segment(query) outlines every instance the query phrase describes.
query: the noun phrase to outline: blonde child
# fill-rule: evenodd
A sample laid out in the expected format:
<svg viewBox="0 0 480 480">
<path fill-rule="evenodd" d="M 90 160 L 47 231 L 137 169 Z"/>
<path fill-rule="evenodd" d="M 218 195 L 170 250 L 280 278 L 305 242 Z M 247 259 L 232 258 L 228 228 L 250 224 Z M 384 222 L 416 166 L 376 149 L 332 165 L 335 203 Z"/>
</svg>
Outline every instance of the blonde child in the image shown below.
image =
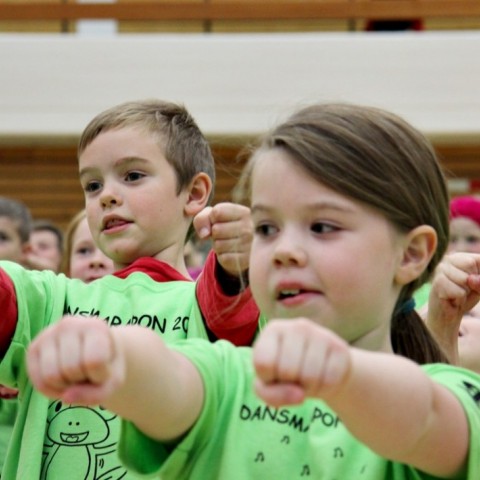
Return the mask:
<svg viewBox="0 0 480 480">
<path fill-rule="evenodd" d="M 68 317 L 40 335 L 28 352 L 28 368 L 35 387 L 50 397 L 81 404 L 101 404 L 125 418 L 120 451 L 129 468 L 167 480 L 274 478 L 358 479 L 385 480 L 448 478 L 478 479 L 480 475 L 479 439 L 480 435 L 480 377 L 470 371 L 437 362 L 443 357 L 412 305 L 412 292 L 428 278 L 448 247 L 448 196 L 443 175 L 430 143 L 417 131 L 395 115 L 371 107 L 317 104 L 300 110 L 267 135 L 247 166 L 244 184 L 250 199 L 255 231 L 250 260 L 250 283 L 256 301 L 269 320 L 252 348 L 234 348 L 227 342 L 208 343 L 197 339 L 168 346 L 157 336 L 131 325 L 109 330 L 102 321 L 90 318 L 87 330 L 77 317 Z M 148 373 L 145 368 L 145 351 L 151 360 Z"/>
<path fill-rule="evenodd" d="M 0 383 L 19 389 L 19 410 L 2 476 L 9 479 L 88 478 L 132 479 L 136 477 L 122 466 L 117 458 L 120 418 L 102 408 L 82 408 L 56 400 L 52 401 L 34 391 L 26 375 L 25 351 L 32 340 L 44 329 L 69 313 L 80 315 L 87 330 L 89 317 L 100 317 L 110 328 L 125 324 L 138 325 L 171 342 L 179 339 L 208 336 L 207 325 L 215 336 L 226 324 L 250 334 L 257 326 L 258 310 L 247 287 L 244 291 L 237 274 L 248 266 L 246 255 L 251 239 L 251 222 L 248 208 L 228 203 L 205 208 L 211 198 L 214 179 L 214 162 L 208 143 L 191 116 L 182 106 L 158 100 L 146 100 L 118 105 L 101 113 L 88 124 L 80 139 L 78 153 L 80 180 L 84 192 L 87 218 L 94 241 L 113 262 L 115 272 L 89 283 L 47 271 L 26 270 L 14 263 L 0 262 L 0 309 L 2 316 L 0 331 Z M 198 281 L 194 282 L 188 277 L 183 251 L 194 218 L 197 231 L 215 238 L 214 248 Z M 145 371 L 150 370 L 150 357 L 145 355 Z"/>
<path fill-rule="evenodd" d="M 72 219 L 66 229 L 64 247 L 65 254 L 62 269 L 67 276 L 80 279 L 87 283 L 114 272 L 114 266 L 113 261 L 109 258 L 96 246 L 91 234 L 88 224 L 85 210 L 81 210 Z"/>
</svg>

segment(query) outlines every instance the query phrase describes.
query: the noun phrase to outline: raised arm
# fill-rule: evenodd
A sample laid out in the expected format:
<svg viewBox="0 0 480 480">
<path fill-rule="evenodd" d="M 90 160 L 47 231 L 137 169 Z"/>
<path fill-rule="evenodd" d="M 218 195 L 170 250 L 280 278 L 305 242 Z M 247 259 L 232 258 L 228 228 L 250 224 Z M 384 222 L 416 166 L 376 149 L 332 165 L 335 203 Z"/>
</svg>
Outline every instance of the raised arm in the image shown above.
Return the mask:
<svg viewBox="0 0 480 480">
<path fill-rule="evenodd" d="M 28 351 L 27 361 L 29 374 L 34 387 L 46 396 L 69 403 L 84 405 L 101 405 L 133 423 L 146 434 L 155 439 L 164 441 L 176 439 L 189 430 L 198 416 L 203 402 L 203 387 L 199 374 L 191 362 L 178 353 L 168 348 L 160 337 L 148 329 L 136 326 L 108 327 L 105 322 L 97 318 L 68 316 L 42 332 L 32 343 Z"/>
<path fill-rule="evenodd" d="M 254 362 L 257 374 L 256 387 L 257 394 L 265 401 L 275 406 L 298 403 L 307 397 L 321 398 L 329 404 L 352 434 L 379 454 L 392 460 L 411 465 L 433 475 L 452 478 L 464 468 L 468 454 L 469 436 L 467 419 L 461 404 L 449 390 L 431 380 L 418 365 L 405 358 L 391 354 L 371 352 L 352 348 L 335 334 L 305 319 L 271 321 L 261 333 L 254 347 Z"/>
<path fill-rule="evenodd" d="M 478 302 L 480 298 L 480 255 L 462 252 L 445 256 L 435 271 L 426 314 L 426 324 L 452 363 L 459 364 L 458 340 L 460 326 L 462 319 Z"/>
<path fill-rule="evenodd" d="M 194 224 L 198 235 L 202 238 L 212 238 L 212 252 L 208 257 L 203 270 L 197 281 L 197 295 L 201 311 L 205 319 L 206 325 L 215 339 L 221 338 L 226 339 L 237 345 L 250 345 L 256 332 L 259 318 L 259 311 L 254 301 L 248 286 L 248 266 L 250 249 L 253 233 L 253 225 L 251 220 L 249 208 L 235 203 L 221 203 L 212 207 L 208 207 L 195 217 Z"/>
</svg>

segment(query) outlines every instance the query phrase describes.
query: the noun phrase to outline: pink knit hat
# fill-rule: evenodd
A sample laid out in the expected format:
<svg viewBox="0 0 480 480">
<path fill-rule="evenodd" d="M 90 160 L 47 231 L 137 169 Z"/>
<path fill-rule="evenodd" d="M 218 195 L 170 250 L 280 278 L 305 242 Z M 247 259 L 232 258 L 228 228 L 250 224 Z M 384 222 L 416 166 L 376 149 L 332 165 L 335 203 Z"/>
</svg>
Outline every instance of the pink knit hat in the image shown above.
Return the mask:
<svg viewBox="0 0 480 480">
<path fill-rule="evenodd" d="M 450 219 L 461 217 L 465 217 L 470 219 L 476 223 L 480 226 L 480 200 L 472 196 L 462 196 L 453 198 L 450 202 Z"/>
</svg>

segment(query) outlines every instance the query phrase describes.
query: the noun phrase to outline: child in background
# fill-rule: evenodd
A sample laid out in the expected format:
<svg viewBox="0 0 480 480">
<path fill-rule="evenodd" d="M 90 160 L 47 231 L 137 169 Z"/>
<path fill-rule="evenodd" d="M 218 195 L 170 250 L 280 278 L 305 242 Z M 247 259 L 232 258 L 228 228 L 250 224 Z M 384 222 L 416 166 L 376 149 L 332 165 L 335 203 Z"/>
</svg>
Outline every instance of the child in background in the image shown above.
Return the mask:
<svg viewBox="0 0 480 480">
<path fill-rule="evenodd" d="M 480 200 L 474 196 L 469 195 L 456 197 L 450 200 L 450 238 L 449 242 L 448 253 L 459 252 L 463 252 L 480 253 Z M 415 293 L 416 308 L 425 316 L 431 287 L 431 283 L 427 283 Z"/>
<path fill-rule="evenodd" d="M 465 252 L 456 252 L 445 256 L 435 272 L 430 293 L 426 322 L 429 328 L 447 355 L 451 363 L 468 368 L 480 374 L 480 319 L 476 311 L 480 297 L 480 254 Z"/>
<path fill-rule="evenodd" d="M 480 310 L 474 284 L 471 276 L 478 273 L 478 261 L 480 250 L 480 200 L 472 195 L 454 197 L 450 202 L 450 239 L 448 253 L 437 268 L 431 284 L 426 285 L 423 296 L 428 300 L 425 306 L 420 309 L 429 328 L 447 355 L 450 362 L 473 370 L 480 373 Z"/>
<path fill-rule="evenodd" d="M 208 143 L 188 112 L 182 106 L 157 100 L 122 103 L 101 113 L 88 124 L 80 139 L 78 153 L 80 180 L 85 196 L 87 219 L 95 242 L 114 263 L 115 273 L 87 283 L 48 271 L 26 270 L 16 264 L 0 261 L 0 309 L 2 316 L 0 327 L 0 383 L 19 389 L 19 410 L 3 472 L 5 478 L 39 479 L 54 478 L 103 478 L 128 480 L 135 477 L 121 466 L 117 456 L 120 421 L 114 414 L 103 409 L 82 408 L 56 400 L 51 402 L 33 389 L 26 375 L 25 351 L 29 344 L 42 330 L 68 313 L 79 314 L 88 323 L 88 317 L 100 317 L 111 327 L 127 324 L 135 324 L 163 336 L 168 341 L 197 337 L 207 338 L 206 322 L 216 335 L 216 328 L 232 323 L 235 328 L 256 331 L 258 311 L 248 288 L 241 291 L 240 272 L 248 267 L 247 253 L 251 238 L 251 222 L 249 208 L 231 204 L 222 204 L 204 209 L 212 196 L 214 177 L 214 162 Z M 202 274 L 196 283 L 188 277 L 183 250 L 195 216 L 195 226 L 202 236 L 212 235 L 214 252 L 209 257 Z M 145 356 L 145 370 L 150 370 L 150 358 Z"/>
<path fill-rule="evenodd" d="M 30 242 L 31 248 L 27 257 L 27 267 L 40 270 L 49 269 L 58 273 L 62 262 L 63 250 L 63 232 L 59 227 L 49 220 L 40 219 L 33 222 L 32 231 L 30 237 Z"/>
<path fill-rule="evenodd" d="M 32 226 L 32 218 L 31 213 L 27 206 L 22 202 L 8 197 L 0 197 L 0 259 L 25 264 L 27 259 L 30 248 L 30 237 Z M 0 475 L 2 469 L 17 410 L 17 390 L 0 384 Z"/>
<path fill-rule="evenodd" d="M 30 211 L 26 205 L 19 201 L 5 197 L 0 197 L 0 259 L 13 261 L 21 264 L 25 264 L 30 247 L 30 236 L 32 228 L 32 217 Z"/>
<path fill-rule="evenodd" d="M 452 199 L 450 203 L 450 239 L 449 252 L 463 252 L 480 253 L 480 200 L 474 196 L 460 196 Z"/>
<path fill-rule="evenodd" d="M 82 280 L 87 283 L 114 272 L 114 268 L 113 261 L 104 254 L 95 244 L 90 231 L 87 220 L 85 210 L 81 210 L 72 219 L 67 227 L 65 235 L 65 252 L 63 264 L 63 270 L 65 274 L 71 278 L 77 278 Z"/>
<path fill-rule="evenodd" d="M 67 402 L 103 405 L 127 419 L 122 431 L 121 454 L 131 469 L 164 479 L 288 479 L 292 478 L 390 480 L 453 478 L 480 479 L 480 377 L 472 372 L 438 362 L 443 357 L 412 305 L 412 292 L 428 278 L 444 254 L 448 243 L 448 196 L 444 177 L 429 141 L 396 115 L 372 108 L 349 105 L 316 105 L 300 110 L 266 136 L 246 167 L 243 185 L 250 199 L 255 233 L 251 251 L 249 277 L 254 298 L 269 321 L 252 348 L 236 348 L 226 341 L 209 344 L 200 338 L 168 345 L 159 337 L 132 325 L 109 330 L 101 320 L 88 318 L 88 328 L 72 315 L 42 333 L 29 348 L 28 367 L 33 383 L 43 394 Z M 148 350 L 150 368 L 146 372 L 144 358 Z"/>
</svg>

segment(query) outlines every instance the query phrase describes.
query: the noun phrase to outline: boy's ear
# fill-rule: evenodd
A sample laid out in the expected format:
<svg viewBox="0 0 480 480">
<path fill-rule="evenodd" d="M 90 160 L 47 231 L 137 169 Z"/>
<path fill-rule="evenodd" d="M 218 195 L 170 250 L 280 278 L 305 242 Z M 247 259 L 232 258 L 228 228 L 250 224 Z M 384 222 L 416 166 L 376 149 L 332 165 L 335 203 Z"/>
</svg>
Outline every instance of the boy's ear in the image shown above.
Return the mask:
<svg viewBox="0 0 480 480">
<path fill-rule="evenodd" d="M 193 178 L 188 188 L 188 198 L 185 207 L 185 212 L 187 216 L 193 217 L 202 210 L 206 206 L 213 187 L 210 177 L 205 172 L 200 172 Z"/>
<path fill-rule="evenodd" d="M 433 227 L 426 225 L 422 225 L 409 232 L 405 239 L 402 260 L 397 268 L 395 279 L 401 285 L 405 285 L 411 282 L 420 276 L 427 267 L 431 259 L 435 252 L 437 245 L 437 234 Z"/>
</svg>

